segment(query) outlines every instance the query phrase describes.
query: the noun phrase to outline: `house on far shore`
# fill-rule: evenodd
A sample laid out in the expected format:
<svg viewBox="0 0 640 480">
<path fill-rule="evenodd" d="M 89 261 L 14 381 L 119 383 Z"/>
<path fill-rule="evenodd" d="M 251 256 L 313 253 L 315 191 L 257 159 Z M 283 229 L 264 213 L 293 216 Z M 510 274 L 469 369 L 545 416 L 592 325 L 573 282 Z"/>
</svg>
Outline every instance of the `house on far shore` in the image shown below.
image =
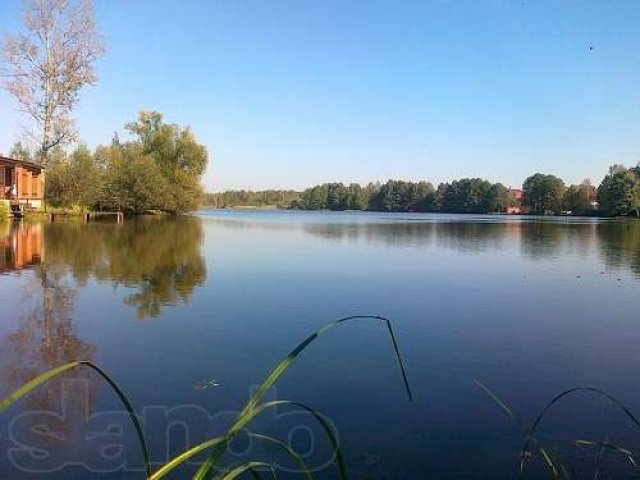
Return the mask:
<svg viewBox="0 0 640 480">
<path fill-rule="evenodd" d="M 522 189 L 517 189 L 509 188 L 508 192 L 510 199 L 510 204 L 507 208 L 507 214 L 513 214 L 517 215 L 522 213 L 522 204 L 524 197 L 524 193 Z"/>
<path fill-rule="evenodd" d="M 42 167 L 36 164 L 9 158 L 0 155 L 0 199 L 10 200 L 13 205 L 24 205 L 36 208 L 40 208 L 43 202 L 44 186 L 44 173 Z"/>
</svg>

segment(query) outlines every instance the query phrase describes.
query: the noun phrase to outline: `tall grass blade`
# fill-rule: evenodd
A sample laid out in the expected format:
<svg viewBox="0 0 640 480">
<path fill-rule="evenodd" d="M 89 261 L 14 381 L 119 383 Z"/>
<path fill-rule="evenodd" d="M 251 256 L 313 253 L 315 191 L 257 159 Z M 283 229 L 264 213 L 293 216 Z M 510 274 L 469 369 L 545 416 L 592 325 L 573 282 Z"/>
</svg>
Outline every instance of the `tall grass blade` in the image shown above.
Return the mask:
<svg viewBox="0 0 640 480">
<path fill-rule="evenodd" d="M 114 380 L 112 380 L 108 374 L 96 365 L 88 361 L 77 361 L 56 367 L 45 372 L 28 382 L 0 401 L 0 411 L 4 410 L 21 398 L 45 382 L 72 369 L 84 366 L 93 370 L 101 376 L 115 392 L 124 406 L 135 429 L 138 441 L 143 454 L 146 474 L 148 478 L 151 473 L 150 458 L 142 427 L 133 407 L 124 393 Z"/>
<path fill-rule="evenodd" d="M 248 412 L 233 425 L 228 432 L 225 441 L 215 446 L 212 453 L 198 470 L 192 479 L 197 480 L 202 480 L 208 478 L 213 468 L 221 458 L 225 451 L 229 441 L 243 428 L 247 425 L 256 417 L 265 410 L 282 406 L 293 406 L 301 409 L 313 416 L 323 429 L 332 447 L 334 458 L 334 463 L 340 480 L 347 480 L 347 474 L 346 464 L 337 437 L 328 421 L 319 412 L 303 403 L 285 400 L 277 400 L 259 404 L 254 410 Z"/>
<path fill-rule="evenodd" d="M 598 480 L 601 469 L 605 451 L 607 443 L 608 443 L 606 439 L 605 442 L 601 445 L 598 458 L 597 467 L 594 473 L 594 475 L 593 480 Z"/>
<path fill-rule="evenodd" d="M 263 462 L 257 462 L 248 462 L 234 467 L 222 473 L 218 476 L 215 476 L 216 480 L 232 480 L 236 478 L 246 471 L 250 471 L 254 470 L 258 468 L 269 468 L 272 474 L 272 478 L 277 479 L 274 468 L 271 464 Z"/>
<path fill-rule="evenodd" d="M 166 475 L 186 461 L 205 450 L 227 441 L 226 436 L 211 439 L 196 445 L 190 448 L 172 459 L 147 478 L 150 480 L 158 480 Z"/>
<path fill-rule="evenodd" d="M 474 383 L 480 388 L 497 404 L 501 407 L 514 422 L 527 440 L 531 439 L 538 447 L 538 449 L 545 463 L 549 469 L 552 479 L 557 480 L 559 477 L 558 471 L 551 456 L 543 446 L 533 436 L 531 432 L 527 430 L 523 423 L 511 408 L 503 401 L 487 386 L 478 380 L 474 380 Z M 523 472 L 526 449 L 521 452 L 520 475 Z"/>
<path fill-rule="evenodd" d="M 610 394 L 600 389 L 593 387 L 576 387 L 567 390 L 557 395 L 551 400 L 547 404 L 540 412 L 533 423 L 530 431 L 530 435 L 525 441 L 523 448 L 523 452 L 527 451 L 529 447 L 529 442 L 536 437 L 534 437 L 536 430 L 550 408 L 561 400 L 570 395 L 575 393 L 582 392 L 594 393 L 603 397 L 608 400 L 624 413 L 639 430 L 640 428 L 640 422 L 630 410 L 614 397 Z"/>
<path fill-rule="evenodd" d="M 608 442 L 606 443 L 600 443 L 588 440 L 578 439 L 574 441 L 575 445 L 582 446 L 589 446 L 601 448 L 605 448 L 616 452 L 621 454 L 626 457 L 634 468 L 637 468 L 638 464 L 636 463 L 635 458 L 633 452 L 625 448 Z"/>
<path fill-rule="evenodd" d="M 292 350 L 270 373 L 256 390 L 245 407 L 241 415 L 246 411 L 254 408 L 264 395 L 284 373 L 304 350 L 324 333 L 329 330 L 341 324 L 352 320 L 361 319 L 375 320 L 385 322 L 388 328 L 399 367 L 401 371 L 408 398 L 412 401 L 412 394 L 404 366 L 393 331 L 390 320 L 383 317 L 371 315 L 355 315 L 342 318 L 325 325 L 310 335 Z"/>
<path fill-rule="evenodd" d="M 300 455 L 298 454 L 287 444 L 274 437 L 250 432 L 248 434 L 250 438 L 253 438 L 275 444 L 286 452 L 296 462 L 299 467 L 301 471 L 308 480 L 312 480 L 313 478 L 306 464 Z"/>
<path fill-rule="evenodd" d="M 80 366 L 80 362 L 74 362 L 56 367 L 45 372 L 23 385 L 19 388 L 0 401 L 0 411 L 4 410 L 37 387 L 54 377 L 74 368 Z"/>
<path fill-rule="evenodd" d="M 227 432 L 222 443 L 215 446 L 210 454 L 200 468 L 198 469 L 193 477 L 193 480 L 203 480 L 209 477 L 214 466 L 224 454 L 229 443 L 235 434 L 236 434 L 246 425 L 263 411 L 270 408 L 274 408 L 280 405 L 284 405 L 289 403 L 289 401 L 283 400 L 274 400 L 276 401 L 267 402 L 254 409 L 241 417 L 236 417 L 236 420 Z"/>
<path fill-rule="evenodd" d="M 409 400 L 413 398 L 408 379 L 391 324 L 390 320 L 380 316 L 370 315 L 353 315 L 336 320 L 325 325 L 310 335 L 293 349 L 267 376 L 252 395 L 243 409 L 238 415 L 236 422 L 230 429 L 228 435 L 234 435 L 241 427 L 237 427 L 242 423 L 242 419 L 255 409 L 266 393 L 286 371 L 290 367 L 300 354 L 324 333 L 332 328 L 349 321 L 359 319 L 364 319 L 380 321 L 386 323 L 395 353 L 397 362 L 401 372 L 406 392 Z M 226 447 L 221 447 L 213 450 L 193 479 L 202 480 L 206 478 Z M 346 479 L 346 468 L 343 475 L 340 479 Z"/>
</svg>

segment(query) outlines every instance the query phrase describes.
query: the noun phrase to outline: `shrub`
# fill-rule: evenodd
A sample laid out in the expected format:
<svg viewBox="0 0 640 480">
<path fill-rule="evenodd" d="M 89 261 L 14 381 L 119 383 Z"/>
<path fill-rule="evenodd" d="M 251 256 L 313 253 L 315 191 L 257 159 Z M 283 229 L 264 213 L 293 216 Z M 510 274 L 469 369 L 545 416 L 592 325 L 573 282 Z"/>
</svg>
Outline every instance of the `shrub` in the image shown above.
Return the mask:
<svg viewBox="0 0 640 480">
<path fill-rule="evenodd" d="M 11 217 L 10 201 L 6 200 L 0 200 L 0 219 L 6 219 Z"/>
</svg>

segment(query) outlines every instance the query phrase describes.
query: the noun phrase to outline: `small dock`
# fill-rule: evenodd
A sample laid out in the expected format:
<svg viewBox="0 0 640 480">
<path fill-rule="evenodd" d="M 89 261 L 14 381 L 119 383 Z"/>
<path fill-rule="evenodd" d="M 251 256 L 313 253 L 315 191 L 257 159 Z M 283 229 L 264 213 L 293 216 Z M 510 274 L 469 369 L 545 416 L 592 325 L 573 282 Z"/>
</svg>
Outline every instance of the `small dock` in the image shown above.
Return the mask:
<svg viewBox="0 0 640 480">
<path fill-rule="evenodd" d="M 124 222 L 124 216 L 123 212 L 98 212 L 88 212 L 81 215 L 82 216 L 73 215 L 66 213 L 47 213 L 47 217 L 51 222 L 55 222 L 56 219 L 65 218 L 82 218 L 85 222 L 89 222 L 99 220 L 115 220 L 115 224 L 120 224 Z"/>
<path fill-rule="evenodd" d="M 102 219 L 114 219 L 117 224 L 123 223 L 124 219 L 124 215 L 123 212 L 90 212 L 84 215 L 87 222 Z"/>
</svg>

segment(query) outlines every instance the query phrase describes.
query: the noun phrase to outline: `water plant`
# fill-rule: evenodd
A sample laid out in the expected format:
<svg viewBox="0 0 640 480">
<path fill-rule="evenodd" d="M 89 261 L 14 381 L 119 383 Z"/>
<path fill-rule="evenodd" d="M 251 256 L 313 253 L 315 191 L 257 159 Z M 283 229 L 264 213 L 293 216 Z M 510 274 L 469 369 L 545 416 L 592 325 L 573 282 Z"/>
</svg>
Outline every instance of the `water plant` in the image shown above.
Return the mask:
<svg viewBox="0 0 640 480">
<path fill-rule="evenodd" d="M 4 220 L 10 218 L 11 216 L 11 212 L 10 203 L 8 200 L 0 199 L 0 220 Z"/>
<path fill-rule="evenodd" d="M 634 426 L 640 430 L 640 421 L 630 410 L 611 394 L 600 389 L 592 387 L 576 387 L 568 389 L 554 396 L 542 409 L 536 416 L 530 427 L 526 426 L 524 422 L 516 415 L 512 408 L 487 386 L 478 380 L 474 380 L 475 384 L 482 390 L 505 412 L 518 428 L 523 436 L 524 441 L 520 454 L 518 477 L 522 478 L 525 472 L 526 460 L 531 457 L 530 447 L 536 448 L 545 465 L 552 480 L 563 478 L 569 480 L 577 477 L 572 471 L 571 466 L 565 462 L 549 448 L 543 444 L 537 436 L 537 432 L 541 423 L 551 408 L 561 401 L 572 395 L 580 393 L 590 394 L 602 397 L 615 406 Z M 594 447 L 598 449 L 596 464 L 593 479 L 598 480 L 603 460 L 606 452 L 615 452 L 624 456 L 634 470 L 636 474 L 640 473 L 639 466 L 632 451 L 626 448 L 610 443 L 606 438 L 603 443 L 591 440 L 575 439 L 572 444 L 583 447 Z"/>
<path fill-rule="evenodd" d="M 111 388 L 118 396 L 134 427 L 144 463 L 147 480 L 158 480 L 165 477 L 187 461 L 200 454 L 207 454 L 206 458 L 194 474 L 193 479 L 210 479 L 230 480 L 247 473 L 258 479 L 262 471 L 268 471 L 273 479 L 277 478 L 277 471 L 274 465 L 266 462 L 249 461 L 229 466 L 222 466 L 222 459 L 231 441 L 258 416 L 265 411 L 279 407 L 290 407 L 299 409 L 308 414 L 319 423 L 331 446 L 337 477 L 341 480 L 347 480 L 347 470 L 343 455 L 336 435 L 327 419 L 315 409 L 302 403 L 289 400 L 262 401 L 265 394 L 291 366 L 305 350 L 325 332 L 343 323 L 355 320 L 372 320 L 386 324 L 408 398 L 412 401 L 412 394 L 406 372 L 390 320 L 380 316 L 370 315 L 354 315 L 339 319 L 325 325 L 307 337 L 285 356 L 266 377 L 252 394 L 227 431 L 222 435 L 205 441 L 193 446 L 176 456 L 154 471 L 151 464 L 149 451 L 143 429 L 133 406 L 122 389 L 103 369 L 91 362 L 80 360 L 59 366 L 45 372 L 28 382 L 0 401 L 0 411 L 3 411 L 42 384 L 64 373 L 77 368 L 88 368 L 96 372 Z M 302 457 L 295 452 L 288 444 L 272 436 L 249 432 L 251 438 L 269 443 L 276 446 L 284 452 L 297 464 L 301 474 L 308 480 L 313 478 Z"/>
</svg>

